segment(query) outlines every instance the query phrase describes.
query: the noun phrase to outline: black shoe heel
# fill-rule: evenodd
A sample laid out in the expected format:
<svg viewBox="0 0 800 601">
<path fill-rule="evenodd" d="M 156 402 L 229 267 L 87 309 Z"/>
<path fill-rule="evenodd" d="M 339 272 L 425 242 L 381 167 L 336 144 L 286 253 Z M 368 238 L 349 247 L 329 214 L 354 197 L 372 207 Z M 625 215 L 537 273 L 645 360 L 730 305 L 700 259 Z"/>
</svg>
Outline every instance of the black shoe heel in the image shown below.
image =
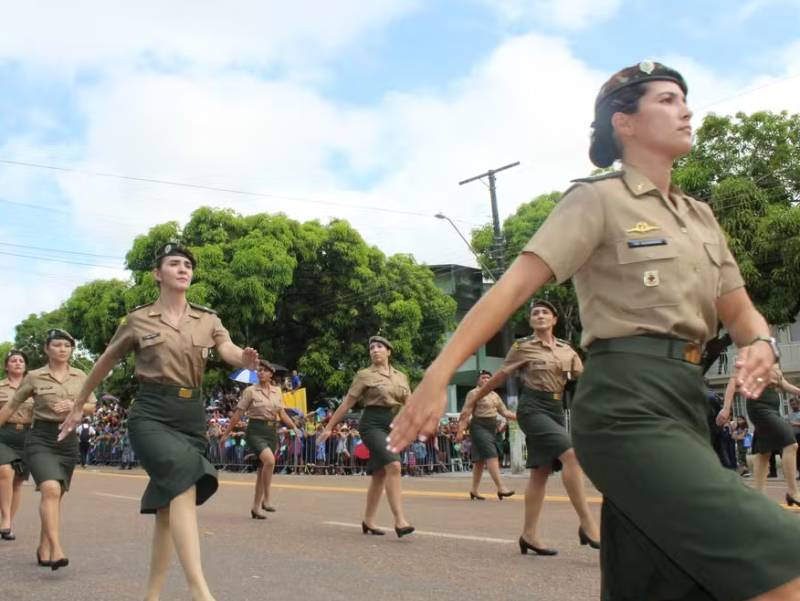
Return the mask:
<svg viewBox="0 0 800 601">
<path fill-rule="evenodd" d="M 262 520 L 266 520 L 268 516 L 261 515 L 252 510 L 251 511 L 251 518 L 253 519 Z"/>
<path fill-rule="evenodd" d="M 528 550 L 533 551 L 536 555 L 547 556 L 554 556 L 558 554 L 557 549 L 535 547 L 529 543 L 521 536 L 518 541 L 519 546 L 521 554 L 526 555 Z"/>
<path fill-rule="evenodd" d="M 4 529 L 0 530 L 0 537 L 1 539 L 11 541 L 16 540 L 15 534 L 11 531 L 10 527 L 9 529 Z"/>
<path fill-rule="evenodd" d="M 38 549 L 36 553 L 37 558 L 37 562 L 38 566 L 45 567 L 50 567 L 52 563 L 48 560 L 42 560 L 39 554 L 39 553 Z"/>
<path fill-rule="evenodd" d="M 276 512 L 276 509 L 272 506 L 262 504 L 261 508 L 265 511 L 270 512 Z"/>
<path fill-rule="evenodd" d="M 585 532 L 581 526 L 578 532 L 579 536 L 579 540 L 581 545 L 587 545 L 594 549 L 600 549 L 600 543 L 590 538 Z"/>
<path fill-rule="evenodd" d="M 54 561 L 50 562 L 51 571 L 55 571 L 62 567 L 67 567 L 69 564 L 69 559 L 63 556 L 61 559 Z"/>
<path fill-rule="evenodd" d="M 800 507 L 800 500 L 797 499 L 793 497 L 788 493 L 786 493 L 785 498 L 787 506 L 791 507 L 794 505 Z"/>
<path fill-rule="evenodd" d="M 469 493 L 470 499 L 471 500 L 486 500 L 486 498 L 478 494 L 476 494 L 470 491 Z"/>
<path fill-rule="evenodd" d="M 396 527 L 395 526 L 395 531 L 398 538 L 401 538 L 414 532 L 415 528 L 412 526 L 408 526 L 400 528 Z"/>
<path fill-rule="evenodd" d="M 362 532 L 364 535 L 369 534 L 379 536 L 386 534 L 381 530 L 372 528 L 365 523 L 367 522 L 362 521 Z"/>
<path fill-rule="evenodd" d="M 497 492 L 497 495 L 498 499 L 502 501 L 504 497 L 510 497 L 514 495 L 515 491 L 511 490 L 513 491 L 503 492 Z"/>
</svg>

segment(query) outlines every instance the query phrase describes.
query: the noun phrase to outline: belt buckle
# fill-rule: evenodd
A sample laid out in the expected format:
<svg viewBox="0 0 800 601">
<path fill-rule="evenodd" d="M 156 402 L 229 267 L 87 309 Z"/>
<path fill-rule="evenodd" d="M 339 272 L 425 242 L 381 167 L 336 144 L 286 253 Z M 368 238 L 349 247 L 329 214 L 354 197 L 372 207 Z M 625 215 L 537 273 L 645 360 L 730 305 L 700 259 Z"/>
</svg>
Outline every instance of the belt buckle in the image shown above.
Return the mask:
<svg viewBox="0 0 800 601">
<path fill-rule="evenodd" d="M 561 401 L 562 399 L 562 393 L 554 392 L 553 395 L 553 400 L 557 401 Z"/>
<path fill-rule="evenodd" d="M 684 346 L 683 353 L 683 360 L 695 364 L 700 364 L 702 355 L 701 349 L 699 344 L 693 343 L 689 343 Z"/>
<path fill-rule="evenodd" d="M 21 423 L 14 424 L 17 431 L 21 431 L 24 429 L 24 425 Z"/>
<path fill-rule="evenodd" d="M 181 398 L 186 399 L 191 399 L 193 395 L 191 389 L 181 387 L 178 392 L 178 396 Z"/>
</svg>

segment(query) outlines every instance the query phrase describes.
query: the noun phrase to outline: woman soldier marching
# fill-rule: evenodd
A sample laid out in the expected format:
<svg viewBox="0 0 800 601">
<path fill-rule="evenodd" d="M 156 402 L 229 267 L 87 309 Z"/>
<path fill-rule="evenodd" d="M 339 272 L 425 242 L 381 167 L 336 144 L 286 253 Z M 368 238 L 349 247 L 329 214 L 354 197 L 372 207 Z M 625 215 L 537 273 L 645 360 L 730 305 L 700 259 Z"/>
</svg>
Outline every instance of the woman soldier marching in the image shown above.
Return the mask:
<svg viewBox="0 0 800 601">
<path fill-rule="evenodd" d="M 670 186 L 673 161 L 690 151 L 692 138 L 685 82 L 678 72 L 647 60 L 618 72 L 602 88 L 596 102 L 590 157 L 599 168 L 622 158 L 622 171 L 581 180 L 568 191 L 504 276 L 464 319 L 394 423 L 389 447 L 402 448 L 421 432 L 431 434 L 446 403 L 446 386 L 455 370 L 506 321 L 513 311 L 553 277 L 560 283 L 573 276 L 583 327 L 582 345 L 588 349 L 588 360 L 573 403 L 572 438 L 579 462 L 604 497 L 601 528 L 602 599 L 610 600 L 718 599 L 800 600 L 800 564 L 796 556 L 800 527 L 796 518 L 741 482 L 736 472 L 722 468 L 709 443 L 701 362 L 702 345 L 715 334 L 720 319 L 740 349 L 736 364 L 737 387 L 749 398 L 760 397 L 776 359 L 767 323 L 750 301 L 737 266 L 710 208 Z"/>
<path fill-rule="evenodd" d="M 29 471 L 24 461 L 25 438 L 32 422 L 33 410 L 33 399 L 29 398 L 21 404 L 17 410 L 0 430 L 0 537 L 4 540 L 15 540 L 12 523 L 20 504 L 22 483 L 29 478 Z M 6 355 L 4 365 L 7 378 L 0 381 L 0 409 L 11 400 L 19 387 L 27 370 L 27 355 L 20 350 L 12 349 Z"/>
<path fill-rule="evenodd" d="M 59 531 L 61 500 L 69 489 L 74 468 L 79 461 L 78 438 L 75 433 L 63 438 L 59 438 L 59 426 L 71 411 L 78 415 L 78 420 L 84 413 L 93 414 L 96 401 L 93 394 L 84 401 L 80 400 L 79 392 L 87 377 L 85 373 L 68 364 L 75 346 L 74 338 L 66 331 L 52 328 L 48 332 L 44 349 L 48 362 L 46 366 L 29 372 L 17 389 L 12 400 L 0 410 L 0 427 L 4 426 L 9 420 L 33 396 L 33 425 L 26 438 L 25 445 L 25 461 L 41 494 L 40 508 L 41 532 L 37 556 L 37 564 L 55 570 L 67 566 L 69 562 L 62 549 Z"/>
<path fill-rule="evenodd" d="M 507 490 L 501 483 L 497 438 L 497 415 L 499 414 L 510 420 L 516 419 L 516 415 L 507 409 L 500 396 L 494 390 L 482 396 L 478 396 L 480 390 L 492 376 L 491 372 L 481 369 L 476 387 L 467 394 L 464 405 L 459 416 L 456 442 L 462 442 L 468 424 L 472 446 L 472 486 L 469 494 L 471 500 L 486 500 L 478 491 L 483 472 L 486 467 L 497 489 L 498 500 L 515 495 L 514 491 Z"/>
<path fill-rule="evenodd" d="M 258 457 L 260 465 L 257 471 L 254 499 L 251 514 L 252 519 L 267 519 L 261 510 L 272 512 L 276 511 L 269 503 L 271 482 L 275 465 L 275 453 L 277 446 L 277 436 L 275 422 L 279 419 L 300 437 L 301 433 L 284 409 L 281 387 L 272 383 L 276 369 L 266 360 L 259 360 L 257 371 L 259 383 L 248 387 L 244 391 L 228 426 L 221 437 L 221 442 L 225 441 L 233 429 L 239 422 L 243 414 L 248 417 L 245 439 L 249 447 Z"/>
<path fill-rule="evenodd" d="M 156 515 L 146 600 L 158 599 L 174 549 L 179 557 L 194 601 L 213 600 L 202 571 L 198 527 L 195 506 L 203 503 L 214 494 L 218 486 L 216 472 L 205 456 L 207 426 L 200 388 L 209 351 L 214 347 L 221 358 L 232 366 L 254 368 L 258 357 L 255 350 L 235 346 L 219 318 L 212 310 L 186 302 L 186 292 L 190 285 L 196 262 L 190 251 L 171 241 L 156 252 L 153 274 L 160 287 L 159 297 L 154 303 L 137 308 L 124 319 L 103 355 L 97 361 L 81 391 L 79 401 L 84 400 L 121 358 L 130 351 L 135 352 L 138 392 L 129 414 L 128 423 L 130 440 L 135 453 L 150 478 L 141 502 L 141 513 Z M 80 414 L 74 411 L 62 427 L 62 437 L 72 432 L 80 420 Z"/>
<path fill-rule="evenodd" d="M 576 457 L 570 437 L 565 428 L 562 406 L 562 396 L 567 382 L 576 378 L 583 372 L 583 365 L 577 353 L 566 343 L 556 338 L 552 333 L 558 317 L 557 309 L 549 301 L 538 299 L 532 304 L 528 320 L 535 335 L 516 341 L 510 350 L 499 372 L 485 383 L 475 396 L 479 399 L 501 384 L 516 371 L 520 371 L 523 385 L 516 414 L 519 425 L 526 437 L 527 457 L 526 465 L 531 471 L 525 497 L 525 520 L 523 532 L 518 541 L 521 553 L 527 554 L 528 549 L 539 555 L 556 555 L 557 551 L 543 545 L 537 535 L 538 522 L 544 500 L 546 486 L 549 475 L 563 467 L 562 481 L 580 521 L 578 534 L 580 543 L 596 549 L 600 547 L 597 525 L 589 509 L 584 490 L 583 473 Z"/>
<path fill-rule="evenodd" d="M 769 459 L 773 449 L 782 449 L 782 467 L 787 488 L 785 499 L 788 506 L 800 505 L 800 498 L 795 478 L 798 446 L 791 427 L 780 414 L 780 405 L 781 401 L 778 391 L 782 390 L 794 395 L 800 395 L 800 388 L 792 385 L 784 377 L 777 363 L 770 372 L 767 386 L 759 398 L 748 398 L 746 402 L 748 416 L 755 426 L 753 441 L 754 465 L 754 488 L 765 493 Z M 717 423 L 721 426 L 728 422 L 736 386 L 733 377 L 726 388 L 723 407 L 717 417 Z"/>
<path fill-rule="evenodd" d="M 363 534 L 384 535 L 383 531 L 375 527 L 375 517 L 380 499 L 385 488 L 389 504 L 394 517 L 396 536 L 401 537 L 412 533 L 415 529 L 406 520 L 403 510 L 401 492 L 401 467 L 399 454 L 387 451 L 386 439 L 391 421 L 403 405 L 411 390 L 406 375 L 391 366 L 389 360 L 393 349 L 391 343 L 383 336 L 372 336 L 369 340 L 368 347 L 372 365 L 358 372 L 344 400 L 334 413 L 325 428 L 317 438 L 317 444 L 325 442 L 331 435 L 334 427 L 356 403 L 363 400 L 364 408 L 358 428 L 362 439 L 370 453 L 366 471 L 371 477 L 362 527 Z"/>
</svg>

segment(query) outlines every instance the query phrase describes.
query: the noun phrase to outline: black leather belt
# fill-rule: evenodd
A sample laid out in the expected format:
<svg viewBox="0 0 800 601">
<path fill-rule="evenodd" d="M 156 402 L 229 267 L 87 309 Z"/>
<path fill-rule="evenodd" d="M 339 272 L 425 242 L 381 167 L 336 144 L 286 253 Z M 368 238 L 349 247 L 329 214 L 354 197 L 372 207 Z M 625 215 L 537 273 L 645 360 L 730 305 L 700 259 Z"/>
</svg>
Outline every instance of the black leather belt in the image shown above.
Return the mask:
<svg viewBox="0 0 800 601">
<path fill-rule="evenodd" d="M 701 363 L 703 349 L 700 344 L 674 338 L 646 336 L 631 336 L 611 339 L 599 339 L 592 342 L 589 348 L 590 354 L 609 352 L 618 352 L 640 354 L 679 360 L 698 365 Z"/>
<path fill-rule="evenodd" d="M 139 390 L 143 392 L 150 392 L 161 395 L 178 397 L 182 399 L 193 400 L 201 399 L 201 388 L 191 388 L 174 385 L 140 381 L 139 384 Z"/>
</svg>

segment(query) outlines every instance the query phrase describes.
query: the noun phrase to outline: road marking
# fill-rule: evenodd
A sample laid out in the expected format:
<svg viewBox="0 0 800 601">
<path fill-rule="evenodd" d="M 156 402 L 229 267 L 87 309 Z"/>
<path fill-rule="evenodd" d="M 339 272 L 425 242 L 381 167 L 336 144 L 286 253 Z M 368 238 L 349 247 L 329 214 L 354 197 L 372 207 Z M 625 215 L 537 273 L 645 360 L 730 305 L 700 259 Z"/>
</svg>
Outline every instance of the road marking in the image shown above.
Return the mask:
<svg viewBox="0 0 800 601">
<path fill-rule="evenodd" d="M 442 538 L 502 544 L 513 544 L 518 541 L 486 537 L 446 533 L 415 530 L 413 534 L 418 535 Z M 333 521 L 325 521 L 324 525 L 336 526 L 360 529 L 362 525 L 354 523 L 339 522 Z M 393 530 L 389 527 L 383 528 L 389 533 Z"/>
<path fill-rule="evenodd" d="M 356 494 L 364 494 L 368 491 L 366 487 L 353 487 L 273 483 L 272 488 L 277 489 L 322 492 L 332 492 Z M 467 500 L 469 498 L 467 493 L 459 492 L 430 491 L 420 490 L 404 490 L 402 494 L 407 497 L 448 498 Z M 146 475 L 128 474 L 119 474 L 100 471 L 81 471 L 76 474 L 120 478 L 147 479 Z M 253 481 L 227 480 L 219 480 L 220 485 L 252 487 Z M 561 502 L 569 502 L 569 497 L 565 496 L 547 495 L 544 501 Z M 505 501 L 524 501 L 524 495 L 520 494 L 512 497 L 506 497 Z M 602 497 L 588 497 L 587 502 L 597 504 L 602 503 Z"/>
<path fill-rule="evenodd" d="M 94 495 L 100 496 L 130 500 L 139 501 L 140 499 L 139 497 L 135 497 L 122 495 L 98 492 L 93 492 Z"/>
</svg>

